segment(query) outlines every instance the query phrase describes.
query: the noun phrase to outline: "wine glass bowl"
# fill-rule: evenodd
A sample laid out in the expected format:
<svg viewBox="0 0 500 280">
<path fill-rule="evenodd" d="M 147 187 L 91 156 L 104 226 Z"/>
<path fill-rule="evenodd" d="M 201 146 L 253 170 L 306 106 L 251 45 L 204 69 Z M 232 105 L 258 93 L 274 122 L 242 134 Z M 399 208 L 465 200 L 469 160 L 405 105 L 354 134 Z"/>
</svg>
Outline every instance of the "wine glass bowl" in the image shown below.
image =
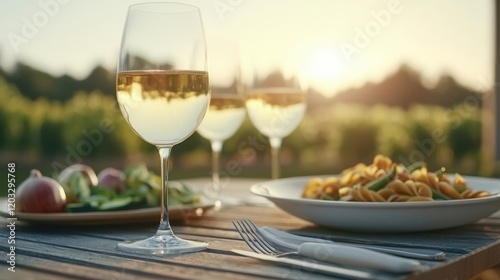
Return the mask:
<svg viewBox="0 0 500 280">
<path fill-rule="evenodd" d="M 246 104 L 250 118 L 255 127 L 263 134 L 271 139 L 274 138 L 284 138 L 293 132 L 300 123 L 305 112 L 306 106 L 306 97 L 303 91 L 298 88 L 286 87 L 265 87 L 254 89 L 248 94 Z"/>
<path fill-rule="evenodd" d="M 157 146 L 178 144 L 191 135 L 197 128 L 204 116 L 210 98 L 208 76 L 207 72 L 200 71 L 148 70 L 128 71 L 118 73 L 117 82 L 117 96 L 118 102 L 127 122 L 142 139 L 149 143 Z"/>
<path fill-rule="evenodd" d="M 206 56 L 206 47 L 202 21 L 199 9 L 193 6 L 174 3 L 145 3 L 130 6 L 128 12 L 121 44 L 117 75 L 117 100 L 125 120 L 137 135 L 147 142 L 157 147 L 160 155 L 162 184 L 161 211 L 160 223 L 155 235 L 147 239 L 119 242 L 116 249 L 137 253 L 158 254 L 174 254 L 199 251 L 207 247 L 208 243 L 181 239 L 174 234 L 169 223 L 167 202 L 168 160 L 173 146 L 183 141 L 195 131 L 206 113 L 210 99 L 210 92 Z"/>
<path fill-rule="evenodd" d="M 245 102 L 242 96 L 234 94 L 222 94 L 212 93 L 209 109 L 198 129 L 198 133 L 205 138 L 213 142 L 221 142 L 231 137 L 238 129 L 242 123 L 246 115 L 245 108 Z"/>
</svg>

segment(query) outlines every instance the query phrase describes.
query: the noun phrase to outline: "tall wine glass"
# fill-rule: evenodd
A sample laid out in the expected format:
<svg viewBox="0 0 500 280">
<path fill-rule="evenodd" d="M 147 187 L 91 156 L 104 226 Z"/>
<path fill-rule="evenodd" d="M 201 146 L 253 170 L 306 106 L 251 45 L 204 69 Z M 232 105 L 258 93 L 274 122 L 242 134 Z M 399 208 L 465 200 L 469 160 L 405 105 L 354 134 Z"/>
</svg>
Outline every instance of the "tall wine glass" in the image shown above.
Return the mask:
<svg viewBox="0 0 500 280">
<path fill-rule="evenodd" d="M 223 145 L 223 142 L 232 136 L 238 129 L 241 125 L 246 115 L 245 108 L 245 103 L 243 97 L 229 93 L 212 93 L 210 107 L 206 115 L 198 129 L 198 133 L 211 142 L 212 156 L 212 172 L 213 190 L 218 193 L 221 189 L 219 174 L 219 160 Z"/>
<path fill-rule="evenodd" d="M 193 6 L 173 3 L 145 3 L 130 6 L 128 12 L 122 38 L 117 77 L 117 98 L 122 114 L 135 133 L 147 142 L 154 145 L 158 148 L 161 160 L 162 193 L 161 204 L 161 220 L 155 236 L 142 240 L 119 242 L 117 248 L 128 252 L 159 254 L 174 254 L 199 251 L 207 247 L 209 243 L 184 240 L 174 235 L 169 223 L 167 200 L 168 160 L 173 146 L 183 141 L 193 133 L 199 125 L 205 114 L 210 100 L 209 80 L 207 70 L 205 37 L 199 8 Z"/>
<path fill-rule="evenodd" d="M 212 38 L 211 51 L 209 55 L 210 66 L 211 96 L 211 100 L 209 109 L 205 117 L 197 130 L 200 135 L 210 141 L 212 153 L 212 191 L 216 194 L 220 194 L 221 188 L 219 176 L 219 160 L 224 141 L 231 137 L 238 129 L 244 121 L 246 114 L 241 78 L 240 56 L 237 44 L 227 38 L 220 37 L 218 38 Z"/>
<path fill-rule="evenodd" d="M 306 94 L 301 88 L 297 78 L 295 76 L 285 77 L 281 70 L 277 70 L 266 75 L 260 75 L 256 72 L 246 98 L 246 106 L 249 117 L 251 121 L 258 131 L 269 138 L 271 147 L 272 169 L 272 179 L 278 179 L 280 176 L 279 152 L 281 148 L 282 139 L 292 133 L 300 123 L 304 115 L 306 108 Z"/>
</svg>

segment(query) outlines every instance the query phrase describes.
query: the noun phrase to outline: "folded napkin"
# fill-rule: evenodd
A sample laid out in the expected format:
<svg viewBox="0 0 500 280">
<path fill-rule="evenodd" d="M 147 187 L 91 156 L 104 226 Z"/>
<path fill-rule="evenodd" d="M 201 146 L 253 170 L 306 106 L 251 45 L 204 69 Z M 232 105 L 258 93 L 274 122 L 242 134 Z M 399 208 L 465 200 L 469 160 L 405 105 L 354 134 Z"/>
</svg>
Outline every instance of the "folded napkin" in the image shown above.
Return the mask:
<svg viewBox="0 0 500 280">
<path fill-rule="evenodd" d="M 361 244 L 340 242 L 336 242 L 328 240 L 297 235 L 275 229 L 270 227 L 265 226 L 257 229 L 260 234 L 270 243 L 276 247 L 296 251 L 302 244 L 307 243 L 332 244 L 361 248 L 397 256 L 417 259 L 434 260 L 445 260 L 445 253 L 439 250 L 422 248 L 410 248 L 391 246 L 386 246 L 366 244 Z"/>
</svg>

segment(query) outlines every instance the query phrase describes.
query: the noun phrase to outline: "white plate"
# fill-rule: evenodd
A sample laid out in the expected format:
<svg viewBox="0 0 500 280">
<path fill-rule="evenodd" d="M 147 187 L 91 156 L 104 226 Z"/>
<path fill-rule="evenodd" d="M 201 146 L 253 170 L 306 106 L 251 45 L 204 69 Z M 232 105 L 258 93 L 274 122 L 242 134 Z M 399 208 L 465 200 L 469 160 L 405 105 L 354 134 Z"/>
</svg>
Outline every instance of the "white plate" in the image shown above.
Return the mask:
<svg viewBox="0 0 500 280">
<path fill-rule="evenodd" d="M 147 208 L 131 210 L 96 212 L 64 213 L 31 213 L 15 212 L 15 216 L 18 221 L 22 221 L 40 224 L 54 224 L 77 225 L 119 224 L 133 223 L 156 222 L 160 222 L 160 207 L 155 207 L 151 208 Z M 178 220 L 184 220 L 202 217 L 209 209 L 215 207 L 215 203 L 203 203 L 194 205 L 178 205 L 169 207 L 169 217 L 171 221 Z M 0 201 L 0 216 L 7 218 L 12 218 L 7 211 L 7 201 L 5 198 Z"/>
<path fill-rule="evenodd" d="M 328 201 L 300 198 L 307 181 L 314 177 L 298 177 L 281 179 L 264 182 L 253 185 L 249 190 L 254 194 L 265 197 L 271 201 L 277 206 L 290 214 L 313 223 L 341 230 L 369 232 L 410 232 L 434 230 L 466 225 L 487 217 L 500 209 L 500 180 L 496 179 L 464 176 L 471 188 L 488 191 L 494 195 L 484 198 L 457 200 L 421 202 L 403 202 L 399 203 L 389 202 L 362 202 Z"/>
</svg>

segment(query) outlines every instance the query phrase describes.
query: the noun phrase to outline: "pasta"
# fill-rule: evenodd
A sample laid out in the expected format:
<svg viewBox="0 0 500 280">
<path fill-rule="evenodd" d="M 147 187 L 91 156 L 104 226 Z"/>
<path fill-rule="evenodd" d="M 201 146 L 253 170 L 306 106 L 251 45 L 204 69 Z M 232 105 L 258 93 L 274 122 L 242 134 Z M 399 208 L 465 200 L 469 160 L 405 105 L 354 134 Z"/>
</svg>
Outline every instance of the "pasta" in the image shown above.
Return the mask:
<svg viewBox="0 0 500 280">
<path fill-rule="evenodd" d="M 456 173 L 452 181 L 444 172 L 444 167 L 435 172 L 429 172 L 424 163 L 417 163 L 408 167 L 394 163 L 390 158 L 380 155 L 376 155 L 371 165 L 360 163 L 341 172 L 340 176 L 323 179 L 319 178 L 314 178 L 308 181 L 301 197 L 311 199 L 367 202 L 401 202 L 447 200 L 477 198 L 490 196 L 490 192 L 478 191 L 469 188 L 464 178 Z"/>
</svg>

